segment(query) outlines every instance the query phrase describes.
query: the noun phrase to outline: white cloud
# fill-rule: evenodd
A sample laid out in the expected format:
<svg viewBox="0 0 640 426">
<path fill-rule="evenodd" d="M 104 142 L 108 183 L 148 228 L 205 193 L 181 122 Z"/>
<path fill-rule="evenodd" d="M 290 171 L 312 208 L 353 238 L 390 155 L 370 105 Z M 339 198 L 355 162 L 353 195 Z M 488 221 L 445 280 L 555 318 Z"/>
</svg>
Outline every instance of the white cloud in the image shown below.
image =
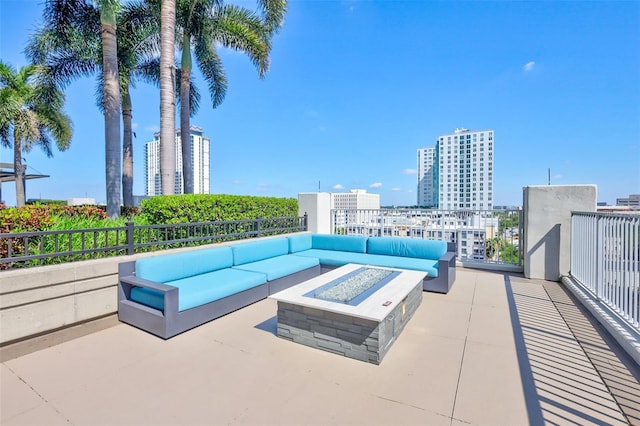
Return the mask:
<svg viewBox="0 0 640 426">
<path fill-rule="evenodd" d="M 533 70 L 536 64 L 534 61 L 530 61 L 523 66 L 523 70 L 526 72 Z"/>
<path fill-rule="evenodd" d="M 396 192 L 402 191 L 401 190 L 401 188 L 397 187 L 395 187 L 390 190 Z"/>
<path fill-rule="evenodd" d="M 132 125 L 131 123 L 132 130 L 134 130 L 138 129 L 139 125 L 140 124 L 136 122 L 132 122 Z"/>
<path fill-rule="evenodd" d="M 381 182 L 376 182 L 374 183 L 373 183 L 368 187 L 373 188 L 381 188 L 383 186 Z"/>
<path fill-rule="evenodd" d="M 242 183 L 242 181 L 240 180 L 233 180 L 231 183 L 235 185 L 243 184 Z"/>
<path fill-rule="evenodd" d="M 154 133 L 158 132 L 160 131 L 160 127 L 156 125 L 152 125 L 150 126 L 145 126 L 143 130 L 147 132 Z"/>
<path fill-rule="evenodd" d="M 340 190 L 344 189 L 344 186 L 338 183 L 339 184 L 337 184 L 331 187 L 333 188 L 331 189 Z"/>
<path fill-rule="evenodd" d="M 416 169 L 406 168 L 408 169 L 404 169 L 402 173 L 405 175 L 415 175 L 417 174 L 417 170 Z"/>
<path fill-rule="evenodd" d="M 561 174 L 556 174 L 552 176 L 552 179 L 557 180 L 559 180 L 563 178 L 564 176 Z"/>
</svg>

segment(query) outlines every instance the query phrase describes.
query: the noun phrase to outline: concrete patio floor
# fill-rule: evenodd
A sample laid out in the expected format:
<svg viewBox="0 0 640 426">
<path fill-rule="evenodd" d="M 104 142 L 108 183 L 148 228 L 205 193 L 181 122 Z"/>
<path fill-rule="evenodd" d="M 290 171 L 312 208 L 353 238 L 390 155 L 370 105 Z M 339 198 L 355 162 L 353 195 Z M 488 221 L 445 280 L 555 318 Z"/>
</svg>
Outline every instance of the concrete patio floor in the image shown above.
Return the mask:
<svg viewBox="0 0 640 426">
<path fill-rule="evenodd" d="M 222 424 L 245 425 L 361 425 L 568 424 L 640 424 L 640 391 L 638 367 L 571 299 L 560 284 L 526 279 L 518 275 L 458 268 L 456 284 L 448 295 L 426 293 L 419 309 L 379 366 L 373 365 L 292 343 L 276 337 L 276 303 L 268 299 L 165 341 L 123 324 L 1 363 L 0 423 L 4 425 L 22 424 L 45 425 L 213 425 Z"/>
</svg>

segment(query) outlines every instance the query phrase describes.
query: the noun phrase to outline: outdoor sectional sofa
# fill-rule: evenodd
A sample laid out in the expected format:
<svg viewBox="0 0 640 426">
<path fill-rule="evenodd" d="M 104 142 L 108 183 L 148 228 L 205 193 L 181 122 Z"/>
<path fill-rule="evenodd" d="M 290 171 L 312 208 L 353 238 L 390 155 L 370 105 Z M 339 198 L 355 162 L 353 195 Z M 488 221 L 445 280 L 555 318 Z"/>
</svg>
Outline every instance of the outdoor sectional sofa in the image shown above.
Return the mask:
<svg viewBox="0 0 640 426">
<path fill-rule="evenodd" d="M 119 320 L 166 339 L 192 328 L 241 308 L 329 270 L 350 263 L 425 271 L 428 275 L 423 284 L 423 290 L 447 293 L 455 279 L 455 246 L 442 241 L 402 238 L 307 234 L 298 234 L 286 237 L 278 237 L 249 242 L 144 258 L 119 264 L 118 305 Z"/>
</svg>

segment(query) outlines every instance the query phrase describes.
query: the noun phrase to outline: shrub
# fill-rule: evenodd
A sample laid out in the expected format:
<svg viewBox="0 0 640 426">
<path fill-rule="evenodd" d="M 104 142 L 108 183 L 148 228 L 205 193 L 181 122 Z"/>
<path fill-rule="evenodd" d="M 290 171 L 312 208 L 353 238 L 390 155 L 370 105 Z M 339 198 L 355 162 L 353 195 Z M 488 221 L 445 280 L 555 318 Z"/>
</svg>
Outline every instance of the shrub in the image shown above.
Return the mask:
<svg viewBox="0 0 640 426">
<path fill-rule="evenodd" d="M 0 233 L 37 231 L 48 229 L 53 222 L 50 212 L 50 206 L 29 205 L 21 208 L 5 208 L 0 210 Z"/>
<path fill-rule="evenodd" d="M 29 205 L 67 205 L 67 201 L 65 200 L 40 199 L 33 200 L 29 199 L 31 200 L 27 200 L 26 204 Z"/>
<path fill-rule="evenodd" d="M 121 210 L 120 215 L 121 217 L 130 218 L 137 216 L 140 214 L 140 208 L 133 206 L 121 206 Z"/>
<path fill-rule="evenodd" d="M 27 206 L 20 208 L 6 208 L 0 209 L 0 233 L 14 233 L 44 230 L 49 228 L 54 223 L 48 211 L 48 206 Z M 11 244 L 11 250 L 13 257 L 25 254 L 25 239 L 8 237 L 0 239 L 0 257 L 8 257 L 9 253 L 9 244 Z M 0 264 L 0 269 L 6 269 L 11 267 L 11 264 Z"/>
<path fill-rule="evenodd" d="M 241 220 L 254 219 L 258 217 L 266 218 L 279 217 L 289 217 L 298 215 L 298 203 L 296 198 L 283 198 L 210 194 L 189 194 L 182 195 L 158 196 L 142 201 L 141 208 L 141 214 L 151 224 L 167 224 L 197 222 Z"/>
</svg>

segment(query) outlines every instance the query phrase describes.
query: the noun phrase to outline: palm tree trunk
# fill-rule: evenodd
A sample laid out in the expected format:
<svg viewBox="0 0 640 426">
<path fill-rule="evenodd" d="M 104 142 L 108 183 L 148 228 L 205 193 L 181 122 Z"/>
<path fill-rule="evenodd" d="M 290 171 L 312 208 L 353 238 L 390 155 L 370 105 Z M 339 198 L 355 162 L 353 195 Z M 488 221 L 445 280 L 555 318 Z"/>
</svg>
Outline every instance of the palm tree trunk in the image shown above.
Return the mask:
<svg viewBox="0 0 640 426">
<path fill-rule="evenodd" d="M 182 60 L 181 63 L 181 84 L 180 103 L 181 105 L 180 118 L 182 157 L 183 186 L 185 194 L 194 194 L 194 170 L 192 148 L 190 133 L 190 106 L 189 102 L 190 96 L 190 76 L 192 68 L 191 52 L 190 47 L 190 36 L 186 31 L 183 35 Z"/>
<path fill-rule="evenodd" d="M 162 0 L 161 7 L 161 46 L 160 69 L 160 166 L 162 194 L 166 195 L 175 194 L 176 167 L 175 160 L 175 68 L 174 64 L 175 58 L 175 27 L 176 9 L 175 0 Z"/>
<path fill-rule="evenodd" d="M 16 207 L 23 207 L 25 204 L 26 195 L 25 188 L 25 168 L 22 163 L 22 156 L 21 141 L 19 137 L 14 137 L 14 170 L 15 176 L 16 198 Z"/>
<path fill-rule="evenodd" d="M 108 1 L 102 1 L 100 11 L 102 30 L 101 34 L 103 59 L 103 96 L 105 120 L 105 147 L 107 215 L 112 218 L 120 217 L 121 192 L 120 180 L 121 176 L 120 135 L 120 95 L 117 58 L 116 17 L 112 3 Z"/>
<path fill-rule="evenodd" d="M 123 158 L 122 181 L 123 198 L 124 206 L 130 207 L 134 205 L 133 198 L 133 146 L 132 115 L 132 106 L 130 93 L 128 91 L 123 94 L 122 110 L 123 130 Z"/>
</svg>

